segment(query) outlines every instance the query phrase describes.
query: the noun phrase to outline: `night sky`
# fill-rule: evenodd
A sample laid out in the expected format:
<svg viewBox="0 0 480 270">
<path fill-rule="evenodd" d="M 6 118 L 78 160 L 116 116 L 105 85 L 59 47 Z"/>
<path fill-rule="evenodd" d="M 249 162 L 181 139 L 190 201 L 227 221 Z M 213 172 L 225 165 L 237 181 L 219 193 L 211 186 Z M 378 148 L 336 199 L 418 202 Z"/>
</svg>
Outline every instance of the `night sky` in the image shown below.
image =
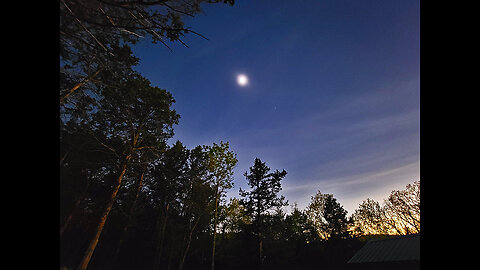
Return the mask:
<svg viewBox="0 0 480 270">
<path fill-rule="evenodd" d="M 351 215 L 361 202 L 369 198 L 382 202 L 394 190 L 404 189 L 405 185 L 419 179 L 419 106 L 419 67 L 419 0 L 396 0 L 268 1 L 237 1 L 233 7 L 223 4 L 203 5 L 204 13 L 192 18 L 185 18 L 186 25 L 205 36 L 210 40 L 189 33 L 183 40 L 190 48 L 177 44 L 170 45 L 172 52 L 161 44 L 152 44 L 147 40 L 133 47 L 134 54 L 141 59 L 137 69 L 156 86 L 170 91 L 176 100 L 174 109 L 182 116 L 171 143 L 178 139 L 189 148 L 227 140 L 238 158 L 233 189 L 228 192 L 229 197 L 240 197 L 237 190 L 248 187 L 244 175 L 257 156 L 272 169 L 285 169 L 288 173 L 282 184 L 282 193 L 291 204 L 297 202 L 300 209 L 304 209 L 316 192 L 331 193 Z M 239 74 L 248 76 L 248 85 L 242 87 L 236 82 Z"/>
</svg>

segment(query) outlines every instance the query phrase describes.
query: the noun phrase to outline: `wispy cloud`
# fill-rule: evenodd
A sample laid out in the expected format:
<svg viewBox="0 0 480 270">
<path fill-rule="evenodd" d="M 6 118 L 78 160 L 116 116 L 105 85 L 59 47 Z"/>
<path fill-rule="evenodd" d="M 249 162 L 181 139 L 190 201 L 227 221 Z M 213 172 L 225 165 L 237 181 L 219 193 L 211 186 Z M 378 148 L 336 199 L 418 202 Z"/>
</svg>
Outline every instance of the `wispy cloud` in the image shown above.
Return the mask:
<svg viewBox="0 0 480 270">
<path fill-rule="evenodd" d="M 298 198 L 296 201 L 301 209 L 306 207 L 310 201 L 310 198 L 318 191 L 325 193 L 333 194 L 350 214 L 357 208 L 360 203 L 368 198 L 373 199 L 381 203 L 387 198 L 391 191 L 396 190 L 404 189 L 407 184 L 419 179 L 419 169 L 420 167 L 419 160 L 411 163 L 388 169 L 373 169 L 369 172 L 345 176 L 339 176 L 338 178 L 320 179 L 308 179 L 305 184 L 299 185 L 292 183 L 289 185 L 284 185 L 282 192 L 286 197 L 293 197 Z"/>
<path fill-rule="evenodd" d="M 297 201 L 300 207 L 304 207 L 317 190 L 328 193 L 333 193 L 350 213 L 363 200 L 367 198 L 382 200 L 394 188 L 403 189 L 405 185 L 419 177 L 419 108 L 414 104 L 410 106 L 406 105 L 399 109 L 390 109 L 388 103 L 390 99 L 398 98 L 404 94 L 399 88 L 388 92 L 378 91 L 339 101 L 328 109 L 314 113 L 301 119 L 262 129 L 246 130 L 232 137 L 231 144 L 240 156 L 247 159 L 239 162 L 236 175 L 237 186 L 245 187 L 245 181 L 241 174 L 247 170 L 256 155 L 263 159 L 274 169 L 286 169 L 289 173 L 284 181 L 282 193 L 292 202 Z M 407 88 L 417 87 L 415 81 L 402 85 Z M 408 89 L 403 91 L 413 91 Z"/>
</svg>

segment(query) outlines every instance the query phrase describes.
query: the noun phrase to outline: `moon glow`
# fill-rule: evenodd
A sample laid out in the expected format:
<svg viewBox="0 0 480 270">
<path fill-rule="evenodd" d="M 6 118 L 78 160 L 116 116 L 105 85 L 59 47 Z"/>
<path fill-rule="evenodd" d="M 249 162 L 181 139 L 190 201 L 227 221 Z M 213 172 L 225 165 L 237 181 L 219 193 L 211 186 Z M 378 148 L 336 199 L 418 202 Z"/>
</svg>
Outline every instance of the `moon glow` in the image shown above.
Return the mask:
<svg viewBox="0 0 480 270">
<path fill-rule="evenodd" d="M 243 87 L 244 86 L 248 85 L 248 78 L 247 76 L 243 74 L 239 74 L 237 77 L 237 81 L 238 85 Z"/>
</svg>

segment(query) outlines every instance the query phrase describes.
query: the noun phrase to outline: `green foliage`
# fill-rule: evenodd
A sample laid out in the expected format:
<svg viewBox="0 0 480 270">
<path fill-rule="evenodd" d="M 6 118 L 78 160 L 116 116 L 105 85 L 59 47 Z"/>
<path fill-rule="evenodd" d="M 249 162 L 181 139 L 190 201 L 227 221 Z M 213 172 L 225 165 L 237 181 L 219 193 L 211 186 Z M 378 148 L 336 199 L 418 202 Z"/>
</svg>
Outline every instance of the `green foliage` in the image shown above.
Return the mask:
<svg viewBox="0 0 480 270">
<path fill-rule="evenodd" d="M 238 198 L 231 198 L 228 204 L 222 207 L 221 206 L 220 217 L 223 234 L 232 235 L 236 233 L 240 233 L 245 226 L 251 224 L 252 220 L 250 216 L 246 213 L 245 209 Z"/>
<path fill-rule="evenodd" d="M 216 207 L 218 207 L 218 204 L 225 195 L 225 191 L 233 187 L 233 170 L 236 165 L 238 161 L 235 154 L 229 148 L 229 143 L 221 141 L 220 144 L 213 143 L 213 146 L 203 146 L 204 151 L 208 153 L 208 163 L 207 167 L 211 177 L 212 181 L 212 186 L 215 191 L 215 195 Z"/>
</svg>

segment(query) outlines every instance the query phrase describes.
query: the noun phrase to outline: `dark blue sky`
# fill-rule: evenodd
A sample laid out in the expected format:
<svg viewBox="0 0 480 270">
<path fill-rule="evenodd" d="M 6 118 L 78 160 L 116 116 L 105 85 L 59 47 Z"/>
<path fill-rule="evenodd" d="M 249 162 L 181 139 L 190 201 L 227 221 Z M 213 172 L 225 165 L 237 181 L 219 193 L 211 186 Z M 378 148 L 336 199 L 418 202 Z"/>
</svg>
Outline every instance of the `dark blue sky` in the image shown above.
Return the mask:
<svg viewBox="0 0 480 270">
<path fill-rule="evenodd" d="M 419 179 L 419 1 L 403 0 L 321 1 L 237 1 L 233 7 L 220 4 L 203 6 L 205 13 L 185 20 L 187 26 L 209 38 L 208 41 L 190 33 L 184 40 L 190 48 L 177 44 L 172 46 L 173 53 L 161 45 L 144 42 L 134 47 L 134 54 L 141 59 L 137 69 L 155 85 L 171 92 L 177 101 L 174 107 L 181 116 L 179 125 L 175 127 L 175 137 L 189 147 L 227 140 L 239 161 L 235 174 L 235 187 L 227 194 L 238 197 L 238 189 L 247 187 L 243 174 L 253 163 L 255 157 L 259 157 L 272 169 L 284 169 L 289 172 L 283 182 L 283 193 L 290 203 L 296 202 L 302 210 L 316 192 L 332 193 L 350 214 L 368 197 L 382 202 L 392 190 L 404 189 L 406 184 Z M 241 73 L 246 74 L 250 80 L 247 88 L 237 85 L 236 76 Z"/>
</svg>

